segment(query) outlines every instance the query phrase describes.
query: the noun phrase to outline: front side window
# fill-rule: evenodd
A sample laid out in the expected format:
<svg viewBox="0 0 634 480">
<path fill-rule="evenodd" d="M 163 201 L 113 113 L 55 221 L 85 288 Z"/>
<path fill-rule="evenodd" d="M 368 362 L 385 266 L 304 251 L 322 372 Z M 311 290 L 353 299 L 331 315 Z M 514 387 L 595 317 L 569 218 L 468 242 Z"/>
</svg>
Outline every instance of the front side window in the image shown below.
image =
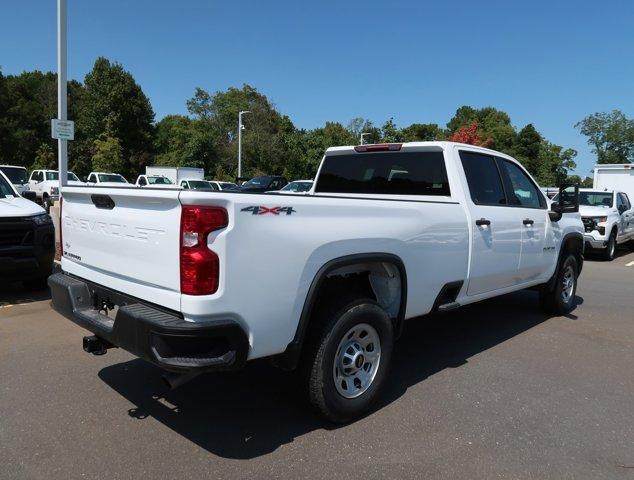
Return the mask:
<svg viewBox="0 0 634 480">
<path fill-rule="evenodd" d="M 461 161 L 466 177 L 471 197 L 474 203 L 478 205 L 494 205 L 498 206 L 507 204 L 501 178 L 494 157 L 474 152 L 460 151 L 460 155 Z"/>
<path fill-rule="evenodd" d="M 88 182 L 92 183 L 96 183 L 96 179 L 94 174 L 91 174 L 88 179 Z"/>
<path fill-rule="evenodd" d="M 352 153 L 325 157 L 315 189 L 315 192 L 338 193 L 409 195 L 429 195 L 450 196 L 450 189 L 443 154 L 439 151 L 421 151 L 419 152 L 396 152 Z"/>
<path fill-rule="evenodd" d="M 143 186 L 147 184 L 147 182 L 145 178 L 143 177 L 142 176 L 139 180 L 139 184 Z"/>
<path fill-rule="evenodd" d="M 502 168 L 507 180 L 507 196 L 511 205 L 519 206 L 529 208 L 545 208 L 545 200 L 535 185 L 522 169 L 512 162 L 504 159 L 499 159 Z"/>
</svg>

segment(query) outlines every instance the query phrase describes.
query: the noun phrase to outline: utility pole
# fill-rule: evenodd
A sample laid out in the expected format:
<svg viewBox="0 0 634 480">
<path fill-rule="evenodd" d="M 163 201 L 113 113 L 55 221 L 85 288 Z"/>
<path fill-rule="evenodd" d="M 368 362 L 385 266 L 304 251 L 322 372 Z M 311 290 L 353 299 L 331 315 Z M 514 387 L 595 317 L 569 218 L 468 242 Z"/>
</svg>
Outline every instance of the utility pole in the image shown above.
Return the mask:
<svg viewBox="0 0 634 480">
<path fill-rule="evenodd" d="M 239 111 L 238 132 L 238 179 L 242 178 L 242 170 L 241 172 L 242 166 L 241 160 L 242 146 L 242 131 L 244 128 L 242 121 L 242 115 L 245 114 L 250 113 L 250 111 Z"/>
<path fill-rule="evenodd" d="M 367 136 L 371 134 L 367 132 L 365 132 L 360 134 L 360 145 L 364 145 L 364 136 Z"/>
<path fill-rule="evenodd" d="M 57 0 L 57 55 L 58 97 L 58 120 L 67 121 L 67 0 Z M 59 182 L 60 188 L 66 186 L 67 182 L 68 154 L 68 140 L 60 138 L 58 138 L 58 156 Z"/>
</svg>

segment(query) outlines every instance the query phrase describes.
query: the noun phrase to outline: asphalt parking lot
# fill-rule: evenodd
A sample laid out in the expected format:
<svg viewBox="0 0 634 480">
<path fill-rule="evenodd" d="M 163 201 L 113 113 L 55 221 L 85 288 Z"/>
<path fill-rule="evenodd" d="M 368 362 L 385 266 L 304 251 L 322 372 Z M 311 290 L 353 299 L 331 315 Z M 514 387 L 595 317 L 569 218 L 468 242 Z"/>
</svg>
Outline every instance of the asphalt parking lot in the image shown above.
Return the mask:
<svg viewBox="0 0 634 480">
<path fill-rule="evenodd" d="M 374 413 L 348 426 L 327 425 L 304 408 L 290 376 L 261 361 L 236 374 L 202 376 L 172 392 L 162 385 L 159 369 L 118 349 L 98 358 L 81 351 L 83 330 L 51 311 L 48 294 L 29 295 L 16 285 L 0 286 L 0 478 L 7 478 L 309 478 L 442 478 L 463 479 L 517 478 L 634 479 L 634 254 L 622 251 L 614 262 L 587 261 L 580 281 L 576 309 L 566 317 L 549 317 L 539 311 L 535 292 L 524 291 L 474 305 L 447 315 L 410 321 L 396 348 L 388 390 Z"/>
</svg>

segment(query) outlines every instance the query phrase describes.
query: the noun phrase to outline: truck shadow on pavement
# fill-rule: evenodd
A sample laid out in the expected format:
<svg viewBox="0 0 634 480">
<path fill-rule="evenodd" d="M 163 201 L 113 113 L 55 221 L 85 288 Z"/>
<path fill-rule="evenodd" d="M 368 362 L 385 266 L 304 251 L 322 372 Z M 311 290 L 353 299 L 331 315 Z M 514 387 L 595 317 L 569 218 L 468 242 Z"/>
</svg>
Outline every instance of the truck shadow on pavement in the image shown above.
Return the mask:
<svg viewBox="0 0 634 480">
<path fill-rule="evenodd" d="M 0 308 L 21 304 L 34 302 L 51 299 L 50 289 L 47 288 L 43 290 L 34 291 L 26 289 L 21 283 L 4 283 L 0 282 Z"/>
<path fill-rule="evenodd" d="M 269 453 L 303 435 L 317 429 L 336 430 L 340 426 L 327 423 L 312 414 L 304 401 L 293 374 L 279 370 L 264 361 L 253 362 L 241 372 L 203 375 L 172 391 L 163 385 L 159 368 L 142 360 L 137 359 L 103 368 L 98 375 L 104 382 L 136 406 L 127 413 L 140 420 L 151 417 L 213 454 L 230 459 L 251 459 Z M 550 318 L 539 309 L 536 292 L 521 291 L 465 307 L 454 312 L 439 316 L 422 317 L 407 322 L 404 333 L 395 348 L 391 370 L 384 393 L 373 413 L 405 394 L 410 387 L 447 368 L 458 368 L 468 362 L 469 358 L 526 331 Z M 577 306 L 584 301 L 577 297 Z"/>
</svg>

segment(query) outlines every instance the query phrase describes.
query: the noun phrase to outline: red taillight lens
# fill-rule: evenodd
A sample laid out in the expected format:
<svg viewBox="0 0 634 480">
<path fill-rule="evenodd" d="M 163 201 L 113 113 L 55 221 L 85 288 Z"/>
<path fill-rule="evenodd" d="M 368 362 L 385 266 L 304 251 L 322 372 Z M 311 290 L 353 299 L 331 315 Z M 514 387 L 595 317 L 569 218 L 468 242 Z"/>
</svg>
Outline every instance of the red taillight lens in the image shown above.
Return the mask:
<svg viewBox="0 0 634 480">
<path fill-rule="evenodd" d="M 375 144 L 359 145 L 354 147 L 355 151 L 361 153 L 366 152 L 389 151 L 400 151 L 402 147 L 402 143 L 387 143 L 385 144 Z"/>
<path fill-rule="evenodd" d="M 207 239 L 210 232 L 226 227 L 228 223 L 228 217 L 227 212 L 224 208 L 200 206 L 183 206 L 181 216 L 180 259 L 181 287 L 181 293 L 192 295 L 206 295 L 215 293 L 218 289 L 219 277 L 219 259 L 216 253 L 210 250 L 207 245 Z"/>
</svg>

